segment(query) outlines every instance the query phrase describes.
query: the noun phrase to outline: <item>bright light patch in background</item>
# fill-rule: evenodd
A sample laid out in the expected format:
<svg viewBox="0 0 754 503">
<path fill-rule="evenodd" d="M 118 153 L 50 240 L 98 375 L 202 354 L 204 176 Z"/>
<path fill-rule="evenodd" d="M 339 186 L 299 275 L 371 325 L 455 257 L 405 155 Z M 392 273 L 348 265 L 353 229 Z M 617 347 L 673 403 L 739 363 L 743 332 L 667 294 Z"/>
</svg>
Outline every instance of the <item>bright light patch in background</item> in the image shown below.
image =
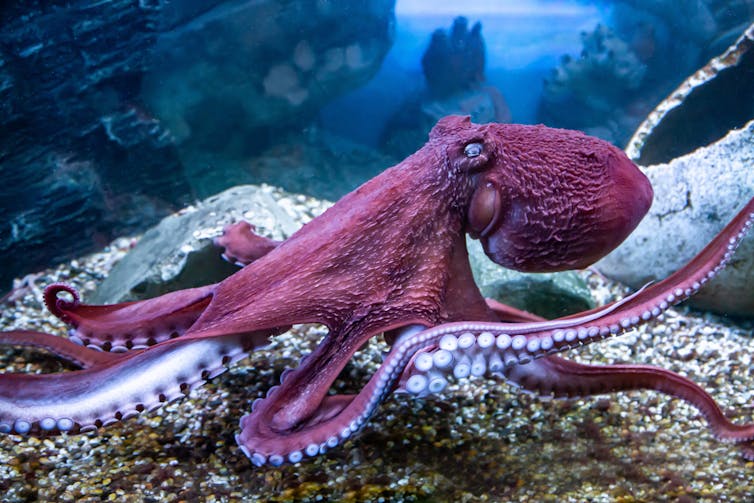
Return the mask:
<svg viewBox="0 0 754 503">
<path fill-rule="evenodd" d="M 453 0 L 397 0 L 395 11 L 397 16 L 409 16 L 418 15 L 423 16 L 428 14 L 457 16 L 461 10 L 466 16 L 475 15 L 485 16 L 492 15 L 502 15 L 509 16 L 524 15 L 571 16 L 583 17 L 590 14 L 597 14 L 597 9 L 592 5 L 586 5 L 572 1 L 548 0 L 467 0 L 463 1 Z"/>
<path fill-rule="evenodd" d="M 457 16 L 467 17 L 470 26 L 477 22 L 481 23 L 486 49 L 486 83 L 497 87 L 506 99 L 513 115 L 513 122 L 526 123 L 538 122 L 536 114 L 544 79 L 558 64 L 564 54 L 578 57 L 582 49 L 581 32 L 590 32 L 600 23 L 604 24 L 610 15 L 610 2 L 587 2 L 583 0 L 396 0 L 396 28 L 394 44 L 386 57 L 381 70 L 372 81 L 361 89 L 337 100 L 321 114 L 323 124 L 335 132 L 367 144 L 375 145 L 387 120 L 402 106 L 405 99 L 423 89 L 424 81 L 421 66 L 421 58 L 429 43 L 432 33 L 437 29 L 448 30 Z"/>
<path fill-rule="evenodd" d="M 488 71 L 503 67 L 509 70 L 535 65 L 553 66 L 564 53 L 578 54 L 581 48 L 579 35 L 581 31 L 591 31 L 606 15 L 594 4 L 586 5 L 575 0 L 495 0 L 396 0 L 397 31 L 394 49 L 389 56 L 399 65 L 408 68 L 418 68 L 421 55 L 426 48 L 432 32 L 438 28 L 448 29 L 456 16 L 466 16 L 470 25 L 478 21 L 482 24 L 482 33 L 486 43 Z"/>
</svg>

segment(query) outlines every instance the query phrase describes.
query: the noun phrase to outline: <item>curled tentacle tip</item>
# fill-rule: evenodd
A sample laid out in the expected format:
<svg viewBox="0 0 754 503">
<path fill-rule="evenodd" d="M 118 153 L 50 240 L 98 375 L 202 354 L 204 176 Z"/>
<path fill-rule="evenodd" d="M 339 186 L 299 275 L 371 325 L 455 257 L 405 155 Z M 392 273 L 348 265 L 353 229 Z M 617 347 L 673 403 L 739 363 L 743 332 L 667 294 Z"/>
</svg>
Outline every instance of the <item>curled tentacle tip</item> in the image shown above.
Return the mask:
<svg viewBox="0 0 754 503">
<path fill-rule="evenodd" d="M 80 301 L 79 295 L 75 288 L 69 285 L 62 283 L 54 283 L 47 286 L 44 291 L 44 302 L 47 309 L 53 314 L 67 322 L 68 317 L 63 309 L 70 309 L 78 305 Z M 73 298 L 70 301 L 60 298 L 58 294 L 62 292 L 68 293 Z"/>
</svg>

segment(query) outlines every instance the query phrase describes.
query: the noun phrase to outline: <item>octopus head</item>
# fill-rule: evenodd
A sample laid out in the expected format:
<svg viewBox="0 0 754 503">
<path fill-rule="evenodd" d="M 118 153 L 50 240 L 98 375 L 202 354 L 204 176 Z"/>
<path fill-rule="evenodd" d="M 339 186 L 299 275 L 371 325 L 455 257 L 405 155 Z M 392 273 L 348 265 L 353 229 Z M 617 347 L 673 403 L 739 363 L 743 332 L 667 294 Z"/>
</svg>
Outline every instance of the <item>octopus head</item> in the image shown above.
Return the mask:
<svg viewBox="0 0 754 503">
<path fill-rule="evenodd" d="M 455 138 L 449 149 L 457 150 L 446 155 L 457 159 L 455 165 L 466 171 L 472 182 L 466 219 L 467 230 L 472 237 L 480 239 L 488 256 L 498 264 L 521 271 L 544 272 L 586 267 L 611 251 L 631 233 L 649 209 L 654 194 L 649 181 L 621 150 L 602 140 L 574 131 L 538 126 L 503 124 L 475 125 L 467 117 L 451 116 L 441 120 L 432 131 L 430 138 Z"/>
</svg>

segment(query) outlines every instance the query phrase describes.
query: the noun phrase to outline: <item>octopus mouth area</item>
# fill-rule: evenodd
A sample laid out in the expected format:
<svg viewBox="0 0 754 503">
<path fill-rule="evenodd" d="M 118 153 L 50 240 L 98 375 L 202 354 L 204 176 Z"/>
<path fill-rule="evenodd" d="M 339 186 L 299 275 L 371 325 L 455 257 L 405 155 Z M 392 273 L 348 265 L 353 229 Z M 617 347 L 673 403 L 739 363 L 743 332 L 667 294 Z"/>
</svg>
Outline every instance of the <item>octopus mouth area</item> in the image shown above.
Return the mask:
<svg viewBox="0 0 754 503">
<path fill-rule="evenodd" d="M 355 395 L 329 395 L 323 399 L 316 411 L 306 419 L 294 425 L 280 429 L 273 427 L 277 432 L 281 434 L 303 432 L 317 427 L 329 421 L 342 412 L 354 399 Z M 276 422 L 273 418 L 273 423 Z"/>
</svg>

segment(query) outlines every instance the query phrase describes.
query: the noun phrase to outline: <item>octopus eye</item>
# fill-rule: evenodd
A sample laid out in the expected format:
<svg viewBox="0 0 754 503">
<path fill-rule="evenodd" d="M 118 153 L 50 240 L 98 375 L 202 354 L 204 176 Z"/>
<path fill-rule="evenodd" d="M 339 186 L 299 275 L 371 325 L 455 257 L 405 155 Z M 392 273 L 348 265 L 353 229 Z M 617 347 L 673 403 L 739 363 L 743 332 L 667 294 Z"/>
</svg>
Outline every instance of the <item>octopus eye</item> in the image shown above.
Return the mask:
<svg viewBox="0 0 754 503">
<path fill-rule="evenodd" d="M 471 143 L 466 145 L 464 149 L 464 153 L 467 158 L 472 158 L 477 157 L 482 154 L 483 149 L 483 145 L 480 143 Z"/>
</svg>

